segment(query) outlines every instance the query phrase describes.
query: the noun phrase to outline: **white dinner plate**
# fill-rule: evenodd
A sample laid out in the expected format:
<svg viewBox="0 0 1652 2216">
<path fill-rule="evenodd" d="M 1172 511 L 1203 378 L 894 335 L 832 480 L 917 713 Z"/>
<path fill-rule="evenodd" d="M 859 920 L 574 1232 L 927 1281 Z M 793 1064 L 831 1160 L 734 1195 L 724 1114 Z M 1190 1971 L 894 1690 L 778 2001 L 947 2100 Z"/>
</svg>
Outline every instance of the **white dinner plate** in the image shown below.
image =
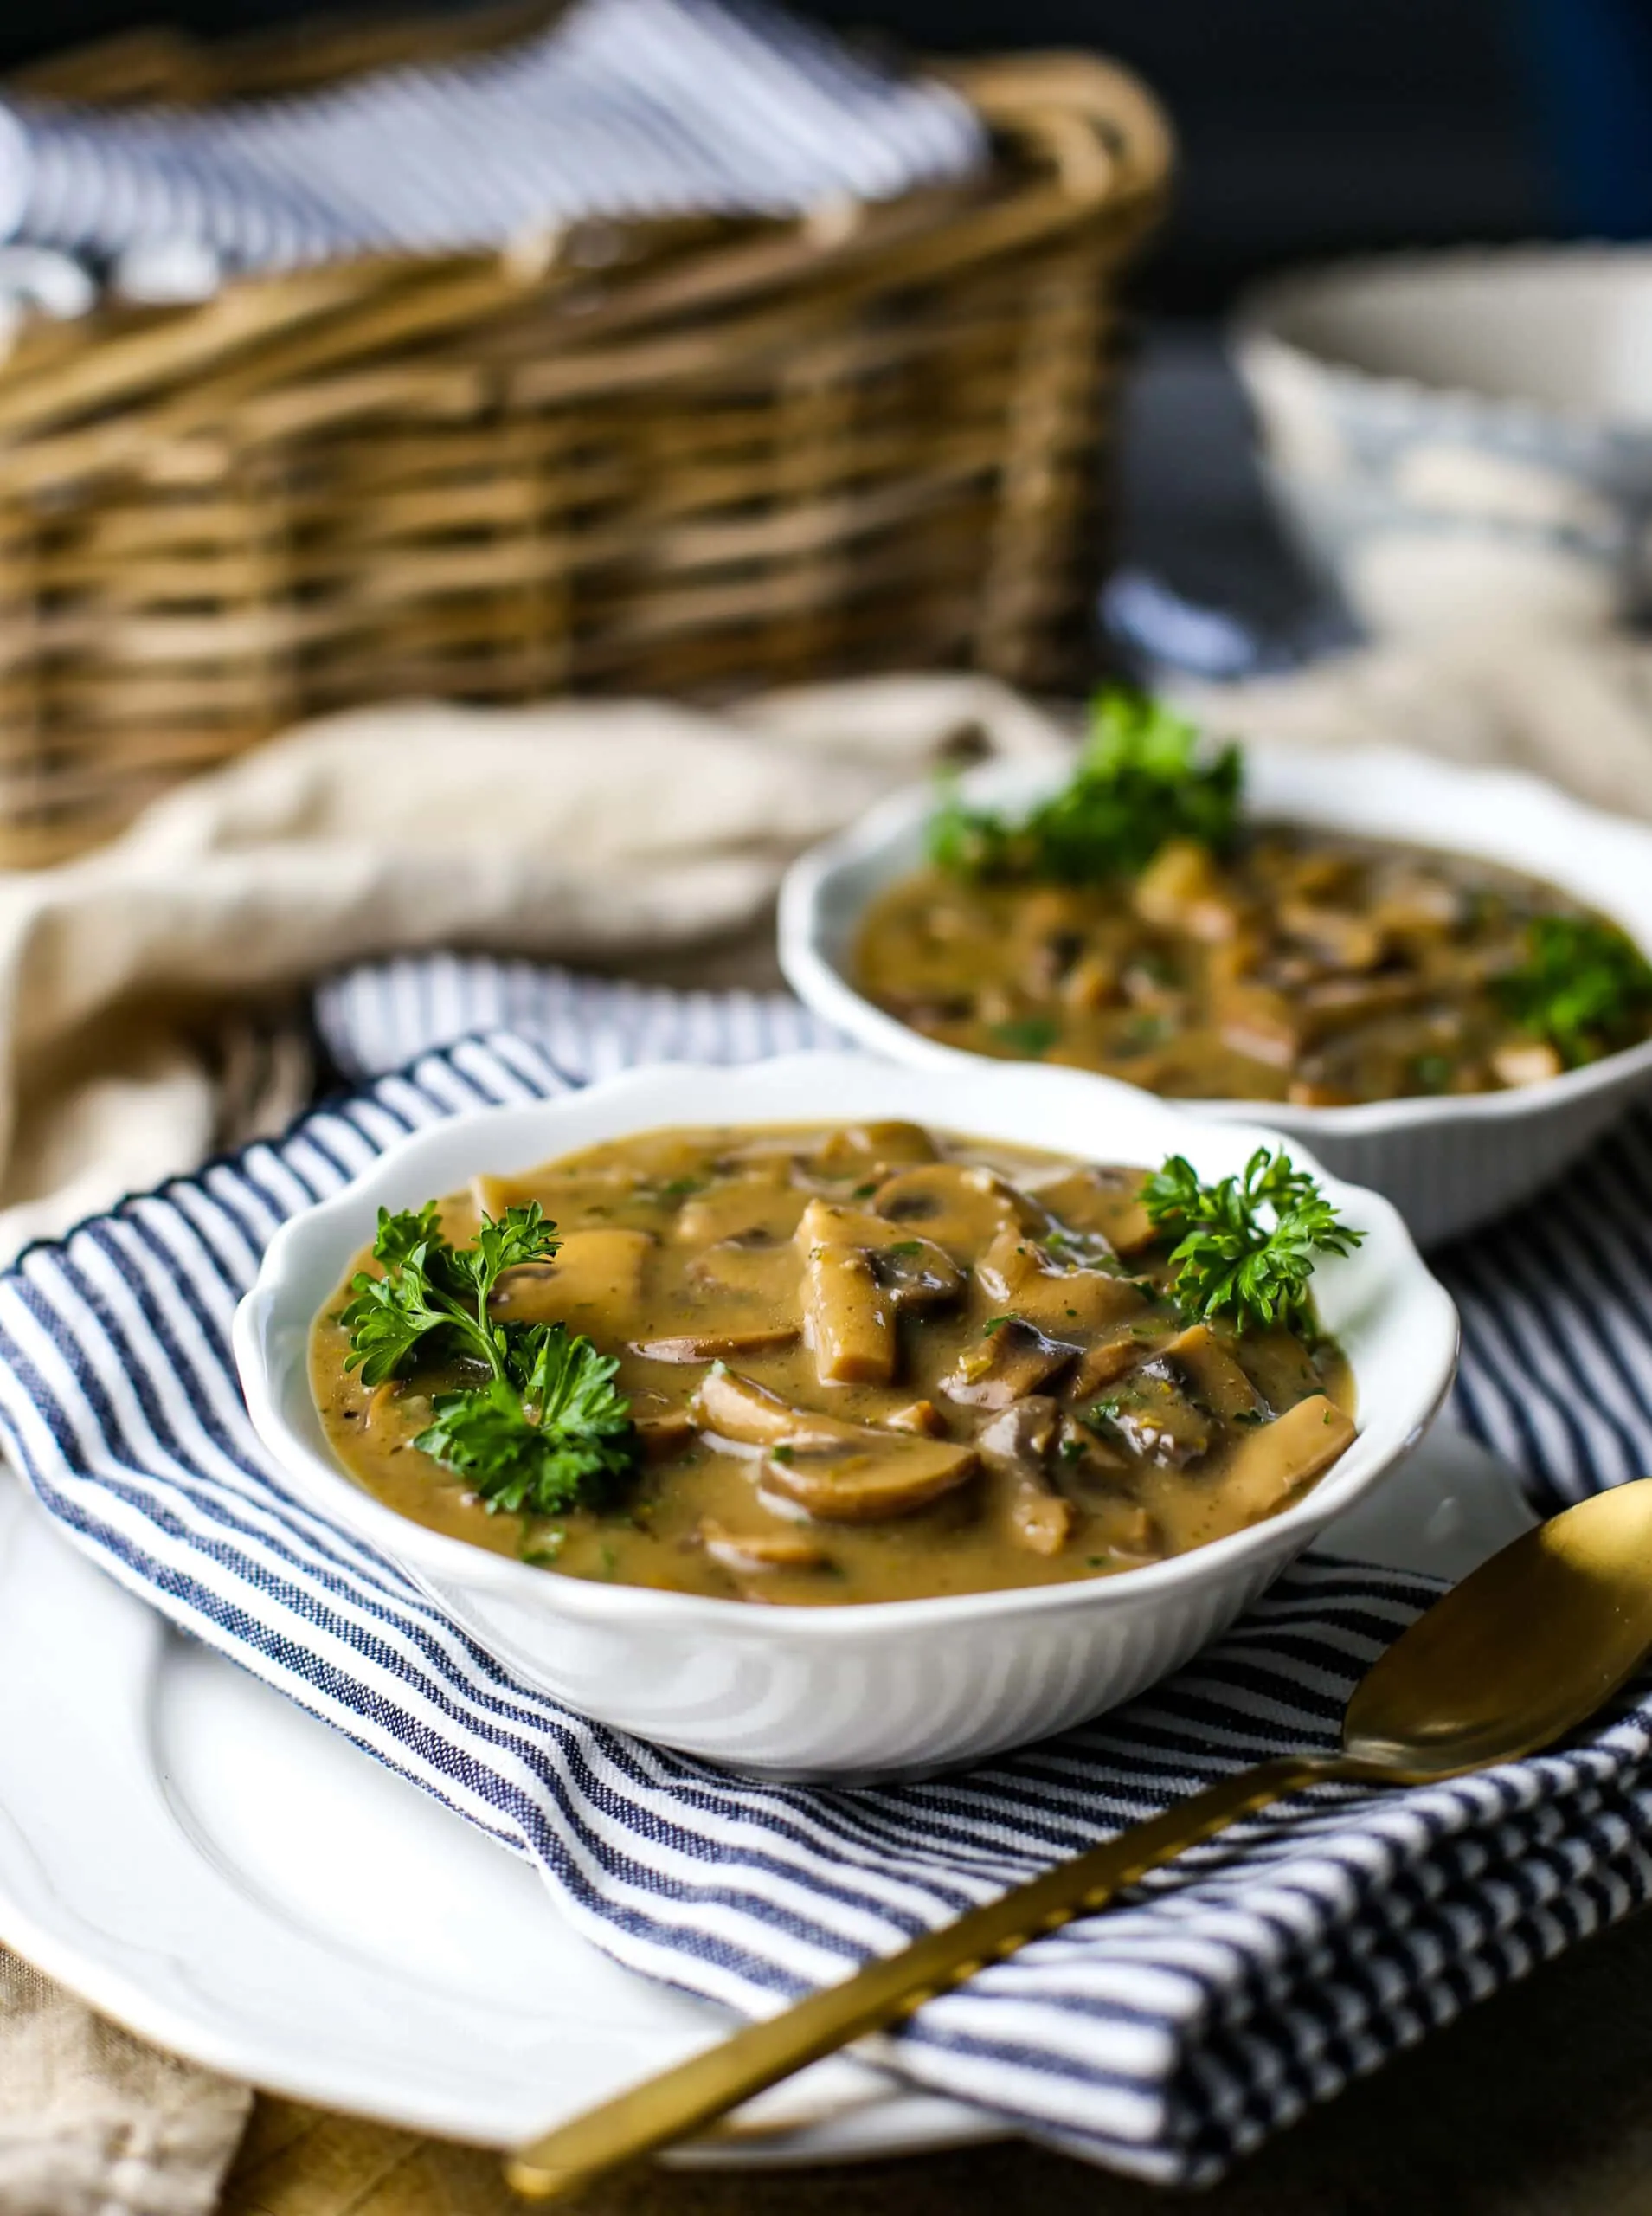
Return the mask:
<svg viewBox="0 0 1652 2216">
<path fill-rule="evenodd" d="M 177 1633 L 76 1551 L 9 1474 L 0 1471 L 0 1939 L 133 2031 L 204 2065 L 286 2096 L 479 2143 L 507 2144 L 710 2044 L 730 2021 L 721 2011 L 622 1970 L 575 1931 L 533 1870 L 227 1660 Z M 741 2112 L 741 2130 L 679 2158 L 710 2162 L 812 2162 L 928 2150 L 997 2135 L 994 2120 L 964 2104 L 909 2091 L 859 2059 L 825 2062 Z M 1322 1543 L 1352 1556 L 1457 1576 L 1533 1522 L 1509 1472 L 1442 1427 L 1367 1504 L 1331 1529 Z"/>
</svg>

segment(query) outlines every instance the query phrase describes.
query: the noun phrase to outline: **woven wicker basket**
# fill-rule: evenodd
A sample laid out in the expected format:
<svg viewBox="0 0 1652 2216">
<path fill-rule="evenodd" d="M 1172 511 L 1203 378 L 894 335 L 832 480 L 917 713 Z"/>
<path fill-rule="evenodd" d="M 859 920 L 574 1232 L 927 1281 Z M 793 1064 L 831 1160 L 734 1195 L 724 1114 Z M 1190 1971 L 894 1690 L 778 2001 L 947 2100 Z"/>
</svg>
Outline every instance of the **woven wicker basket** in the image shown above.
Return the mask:
<svg viewBox="0 0 1652 2216">
<path fill-rule="evenodd" d="M 569 689 L 702 694 L 865 669 L 967 664 L 1038 686 L 1071 677 L 1096 564 L 1115 272 L 1160 204 L 1170 158 L 1160 115 L 1132 79 L 1093 58 L 1052 56 L 958 68 L 953 76 L 993 126 L 1000 158 L 984 179 L 797 222 L 588 223 L 497 256 L 369 259 L 232 287 L 202 306 L 106 310 L 79 324 L 33 328 L 0 370 L 0 863 L 43 863 L 106 838 L 157 790 L 314 712 L 400 694 L 513 701 Z M 217 99 L 280 88 L 517 34 L 544 15 L 543 11 L 204 50 L 169 37 L 122 42 L 32 73 L 30 87 L 83 99 Z"/>
</svg>

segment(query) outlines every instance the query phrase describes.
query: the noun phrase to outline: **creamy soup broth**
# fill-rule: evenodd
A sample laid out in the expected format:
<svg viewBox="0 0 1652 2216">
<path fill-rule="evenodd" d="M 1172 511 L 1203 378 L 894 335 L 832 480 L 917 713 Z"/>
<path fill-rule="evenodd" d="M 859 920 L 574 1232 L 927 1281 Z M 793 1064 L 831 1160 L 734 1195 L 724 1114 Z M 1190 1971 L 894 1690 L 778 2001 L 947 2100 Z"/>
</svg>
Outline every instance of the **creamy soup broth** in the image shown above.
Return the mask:
<svg viewBox="0 0 1652 2216">
<path fill-rule="evenodd" d="M 442 1230 L 457 1244 L 510 1205 L 535 1199 L 560 1229 L 559 1254 L 501 1280 L 498 1315 L 562 1323 L 617 1357 L 641 1446 L 638 1469 L 607 1505 L 546 1519 L 489 1511 L 456 1476 L 414 1446 L 437 1392 L 464 1382 L 463 1367 L 439 1359 L 370 1392 L 347 1367 L 340 1293 L 313 1329 L 312 1385 L 328 1439 L 348 1472 L 395 1511 L 434 1530 L 570 1575 L 753 1602 L 854 1603 L 1051 1583 L 1113 1574 L 1204 1544 L 1272 1513 L 1313 1483 L 1352 1438 L 1353 1395 L 1347 1364 L 1327 1339 L 1184 1324 L 1163 1293 L 1167 1257 L 1137 1199 L 1143 1174 L 895 1124 L 836 1128 L 669 1130 L 620 1139 L 509 1178 L 485 1177 L 441 1201 Z"/>
</svg>

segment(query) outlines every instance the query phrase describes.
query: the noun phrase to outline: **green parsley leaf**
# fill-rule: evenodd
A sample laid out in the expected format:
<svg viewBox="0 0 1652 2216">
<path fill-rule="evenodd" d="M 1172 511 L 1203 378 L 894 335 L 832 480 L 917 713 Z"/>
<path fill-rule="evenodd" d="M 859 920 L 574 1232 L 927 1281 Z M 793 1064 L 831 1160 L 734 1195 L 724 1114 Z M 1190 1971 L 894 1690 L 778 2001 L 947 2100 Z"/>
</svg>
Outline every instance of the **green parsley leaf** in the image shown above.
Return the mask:
<svg viewBox="0 0 1652 2216">
<path fill-rule="evenodd" d="M 558 1249 L 556 1229 L 535 1202 L 485 1218 L 470 1246 L 456 1248 L 443 1238 L 434 1202 L 416 1212 L 381 1212 L 373 1253 L 382 1272 L 357 1272 L 340 1320 L 351 1332 L 346 1368 L 357 1368 L 369 1388 L 402 1371 L 416 1352 L 459 1356 L 485 1369 L 485 1382 L 434 1395 L 432 1422 L 413 1440 L 415 1446 L 467 1480 L 489 1510 L 549 1517 L 601 1501 L 614 1480 L 635 1469 L 639 1451 L 628 1401 L 614 1383 L 619 1364 L 563 1325 L 495 1321 L 488 1305 L 501 1275 L 522 1264 L 550 1259 Z"/>
<path fill-rule="evenodd" d="M 992 1025 L 992 1034 L 996 1040 L 1028 1059 L 1040 1059 L 1060 1040 L 1061 1024 L 1048 1017 L 1030 1016 L 1001 1021 Z"/>
<path fill-rule="evenodd" d="M 479 1389 L 439 1394 L 433 1401 L 433 1422 L 413 1441 L 416 1447 L 467 1480 L 489 1511 L 550 1517 L 599 1503 L 636 1464 L 636 1443 L 628 1401 L 614 1385 L 618 1361 L 600 1354 L 590 1340 L 559 1324 L 517 1329 L 509 1350 L 508 1375 Z"/>
<path fill-rule="evenodd" d="M 1495 992 L 1506 1012 L 1525 1029 L 1549 1041 L 1572 1068 L 1630 1045 L 1642 1035 L 1652 1007 L 1652 969 L 1623 932 L 1589 918 L 1551 915 L 1532 918 L 1527 927 L 1527 952 L 1523 963 L 1494 980 Z"/>
<path fill-rule="evenodd" d="M 1098 694 L 1091 704 L 1090 734 L 1069 784 L 1017 821 L 965 805 L 955 787 L 947 789 L 929 827 L 928 847 L 930 861 L 947 873 L 976 879 L 1025 879 L 1083 886 L 1140 872 L 1172 838 L 1192 839 L 1221 854 L 1231 846 L 1236 831 L 1243 770 L 1239 749 L 1231 744 L 1201 761 L 1197 728 L 1153 699 L 1115 687 Z"/>
<path fill-rule="evenodd" d="M 402 1372 L 414 1350 L 434 1332 L 447 1334 L 450 1349 L 485 1363 L 497 1378 L 505 1375 L 505 1332 L 489 1317 L 488 1304 L 498 1278 L 506 1270 L 525 1262 L 550 1259 L 558 1249 L 555 1225 L 545 1222 L 537 1202 L 511 1208 L 498 1220 L 485 1217 L 472 1246 L 455 1249 L 442 1236 L 438 1206 L 433 1201 L 418 1211 L 380 1211 L 373 1253 L 383 1272 L 357 1272 L 350 1282 L 351 1298 L 339 1315 L 351 1336 L 345 1369 L 360 1369 L 363 1383 L 370 1388 Z"/>
<path fill-rule="evenodd" d="M 1205 1186 L 1184 1156 L 1172 1156 L 1143 1185 L 1141 1197 L 1152 1223 L 1180 1237 L 1168 1259 L 1174 1272 L 1168 1288 L 1185 1319 L 1191 1322 L 1231 1314 L 1239 1330 L 1259 1327 L 1313 1328 L 1308 1283 L 1322 1253 L 1345 1254 L 1362 1242 L 1365 1234 L 1340 1222 L 1313 1178 L 1265 1147 L 1254 1153 L 1243 1174 Z"/>
</svg>

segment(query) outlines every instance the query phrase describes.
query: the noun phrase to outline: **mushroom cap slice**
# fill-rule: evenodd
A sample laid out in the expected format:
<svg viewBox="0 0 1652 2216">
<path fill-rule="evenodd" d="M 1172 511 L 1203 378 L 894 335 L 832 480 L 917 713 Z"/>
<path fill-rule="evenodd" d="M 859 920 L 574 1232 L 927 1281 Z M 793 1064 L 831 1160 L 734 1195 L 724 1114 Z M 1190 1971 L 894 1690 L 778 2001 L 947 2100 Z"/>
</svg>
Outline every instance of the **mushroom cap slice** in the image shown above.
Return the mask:
<svg viewBox="0 0 1652 2216">
<path fill-rule="evenodd" d="M 766 1166 L 746 1169 L 739 1175 L 719 1180 L 705 1190 L 685 1201 L 668 1234 L 674 1244 L 702 1248 L 754 1233 L 762 1233 L 779 1241 L 791 1237 L 807 1197 L 782 1177 L 784 1164 L 777 1163 L 771 1172 Z"/>
<path fill-rule="evenodd" d="M 880 1184 L 870 1200 L 872 1213 L 900 1228 L 896 1236 L 921 1235 L 942 1246 L 954 1259 L 967 1264 L 1001 1227 L 1033 1228 L 1039 1220 L 1024 1197 L 994 1172 L 984 1168 L 942 1161 L 900 1171 Z"/>
<path fill-rule="evenodd" d="M 800 1333 L 795 1325 L 778 1325 L 771 1328 L 706 1331 L 632 1343 L 632 1350 L 640 1357 L 669 1364 L 689 1365 L 780 1351 L 795 1343 Z"/>
<path fill-rule="evenodd" d="M 923 1509 L 965 1483 L 979 1467 L 976 1448 L 911 1434 L 877 1431 L 858 1427 L 851 1439 L 822 1451 L 771 1452 L 764 1467 L 764 1487 L 792 1501 L 821 1521 L 861 1524 L 898 1518 Z"/>
<path fill-rule="evenodd" d="M 825 1521 L 873 1523 L 909 1514 L 965 1483 L 979 1465 L 975 1449 L 912 1433 L 881 1430 L 792 1408 L 762 1385 L 718 1367 L 703 1380 L 691 1404 L 697 1422 L 717 1438 L 767 1449 L 762 1485 Z"/>
<path fill-rule="evenodd" d="M 705 1553 L 722 1566 L 737 1573 L 811 1570 L 829 1567 L 831 1557 L 820 1543 L 802 1531 L 733 1533 L 713 1519 L 706 1518 L 700 1524 L 699 1534 Z"/>
<path fill-rule="evenodd" d="M 1199 1402 L 1224 1421 L 1258 1420 L 1268 1413 L 1261 1395 L 1230 1348 L 1204 1322 L 1191 1326 L 1154 1350 L 1154 1359 L 1169 1362 L 1189 1381 Z"/>
<path fill-rule="evenodd" d="M 896 1317 L 902 1307 L 925 1308 L 956 1297 L 963 1289 L 962 1275 L 942 1248 L 863 1210 L 815 1199 L 804 1209 L 794 1236 L 803 1258 L 802 1298 L 805 1340 L 814 1354 L 821 1383 L 889 1383 L 894 1376 L 898 1351 Z"/>
<path fill-rule="evenodd" d="M 1032 1552 L 1048 1556 L 1058 1552 L 1070 1535 L 1074 1518 L 1072 1504 L 1054 1490 L 1048 1478 L 1048 1458 L 1060 1429 L 1061 1412 L 1055 1400 L 1034 1395 L 998 1413 L 978 1433 L 977 1448 L 987 1468 L 1010 1482 L 1006 1516 L 1011 1539 Z"/>
<path fill-rule="evenodd" d="M 1212 1419 L 1196 1407 L 1182 1389 L 1179 1375 L 1166 1363 L 1155 1359 L 1141 1365 L 1098 1405 L 1135 1454 L 1161 1467 L 1180 1468 L 1206 1455 L 1215 1440 Z"/>
<path fill-rule="evenodd" d="M 893 1379 L 898 1351 L 895 1302 L 879 1283 L 867 1253 L 855 1246 L 831 1242 L 809 1247 L 802 1276 L 804 1342 L 813 1353 L 820 1382 L 829 1384 L 862 1383 L 887 1384 Z"/>
<path fill-rule="evenodd" d="M 781 1445 L 800 1452 L 832 1447 L 857 1437 L 856 1427 L 824 1414 L 794 1408 L 764 1386 L 717 1364 L 714 1365 L 701 1382 L 689 1406 L 696 1421 L 705 1431 L 735 1444 L 771 1448 Z"/>
<path fill-rule="evenodd" d="M 964 1290 L 965 1276 L 943 1247 L 899 1223 L 891 1222 L 869 1211 L 815 1198 L 803 1211 L 794 1241 L 806 1257 L 816 1246 L 846 1244 L 866 1253 L 878 1284 L 890 1293 L 897 1307 L 917 1308 L 939 1304 L 959 1296 Z"/>
<path fill-rule="evenodd" d="M 685 1267 L 686 1279 L 698 1290 L 765 1302 L 794 1313 L 798 1293 L 799 1260 L 789 1236 L 758 1226 L 716 1242 L 692 1256 Z"/>
<path fill-rule="evenodd" d="M 1060 1331 L 1105 1330 L 1141 1313 L 1146 1304 L 1141 1291 L 1129 1279 L 1095 1268 L 1063 1266 L 1029 1234 L 1006 1225 L 999 1230 L 976 1259 L 974 1274 L 990 1302 L 1041 1328 Z"/>
<path fill-rule="evenodd" d="M 652 1233 L 640 1229 L 596 1227 L 564 1234 L 552 1259 L 508 1270 L 500 1277 L 491 1305 L 503 1318 L 515 1323 L 563 1322 L 577 1330 L 623 1329 L 640 1304 L 648 1260 L 657 1243 Z"/>
<path fill-rule="evenodd" d="M 1064 1227 L 1103 1240 L 1118 1253 L 1128 1257 L 1154 1244 L 1161 1235 L 1150 1219 L 1141 1194 L 1148 1173 L 1141 1169 L 1097 1166 L 1077 1169 L 1036 1188 L 1035 1199 Z"/>
<path fill-rule="evenodd" d="M 1002 1409 L 1033 1393 L 1079 1356 L 1080 1348 L 1049 1337 L 1026 1321 L 1012 1317 L 1003 1319 L 975 1345 L 965 1350 L 954 1370 L 939 1382 L 939 1389 L 949 1399 L 967 1406 Z"/>
<path fill-rule="evenodd" d="M 1245 1523 L 1255 1523 L 1274 1513 L 1337 1460 L 1356 1435 L 1353 1420 L 1324 1395 L 1313 1395 L 1271 1421 L 1248 1432 L 1223 1462 L 1219 1480 L 1225 1497 L 1243 1510 Z"/>
<path fill-rule="evenodd" d="M 827 1136 L 814 1156 L 813 1166 L 823 1175 L 866 1173 L 902 1164 L 933 1163 L 938 1156 L 931 1135 L 920 1125 L 906 1120 L 889 1119 L 844 1126 Z"/>
</svg>

